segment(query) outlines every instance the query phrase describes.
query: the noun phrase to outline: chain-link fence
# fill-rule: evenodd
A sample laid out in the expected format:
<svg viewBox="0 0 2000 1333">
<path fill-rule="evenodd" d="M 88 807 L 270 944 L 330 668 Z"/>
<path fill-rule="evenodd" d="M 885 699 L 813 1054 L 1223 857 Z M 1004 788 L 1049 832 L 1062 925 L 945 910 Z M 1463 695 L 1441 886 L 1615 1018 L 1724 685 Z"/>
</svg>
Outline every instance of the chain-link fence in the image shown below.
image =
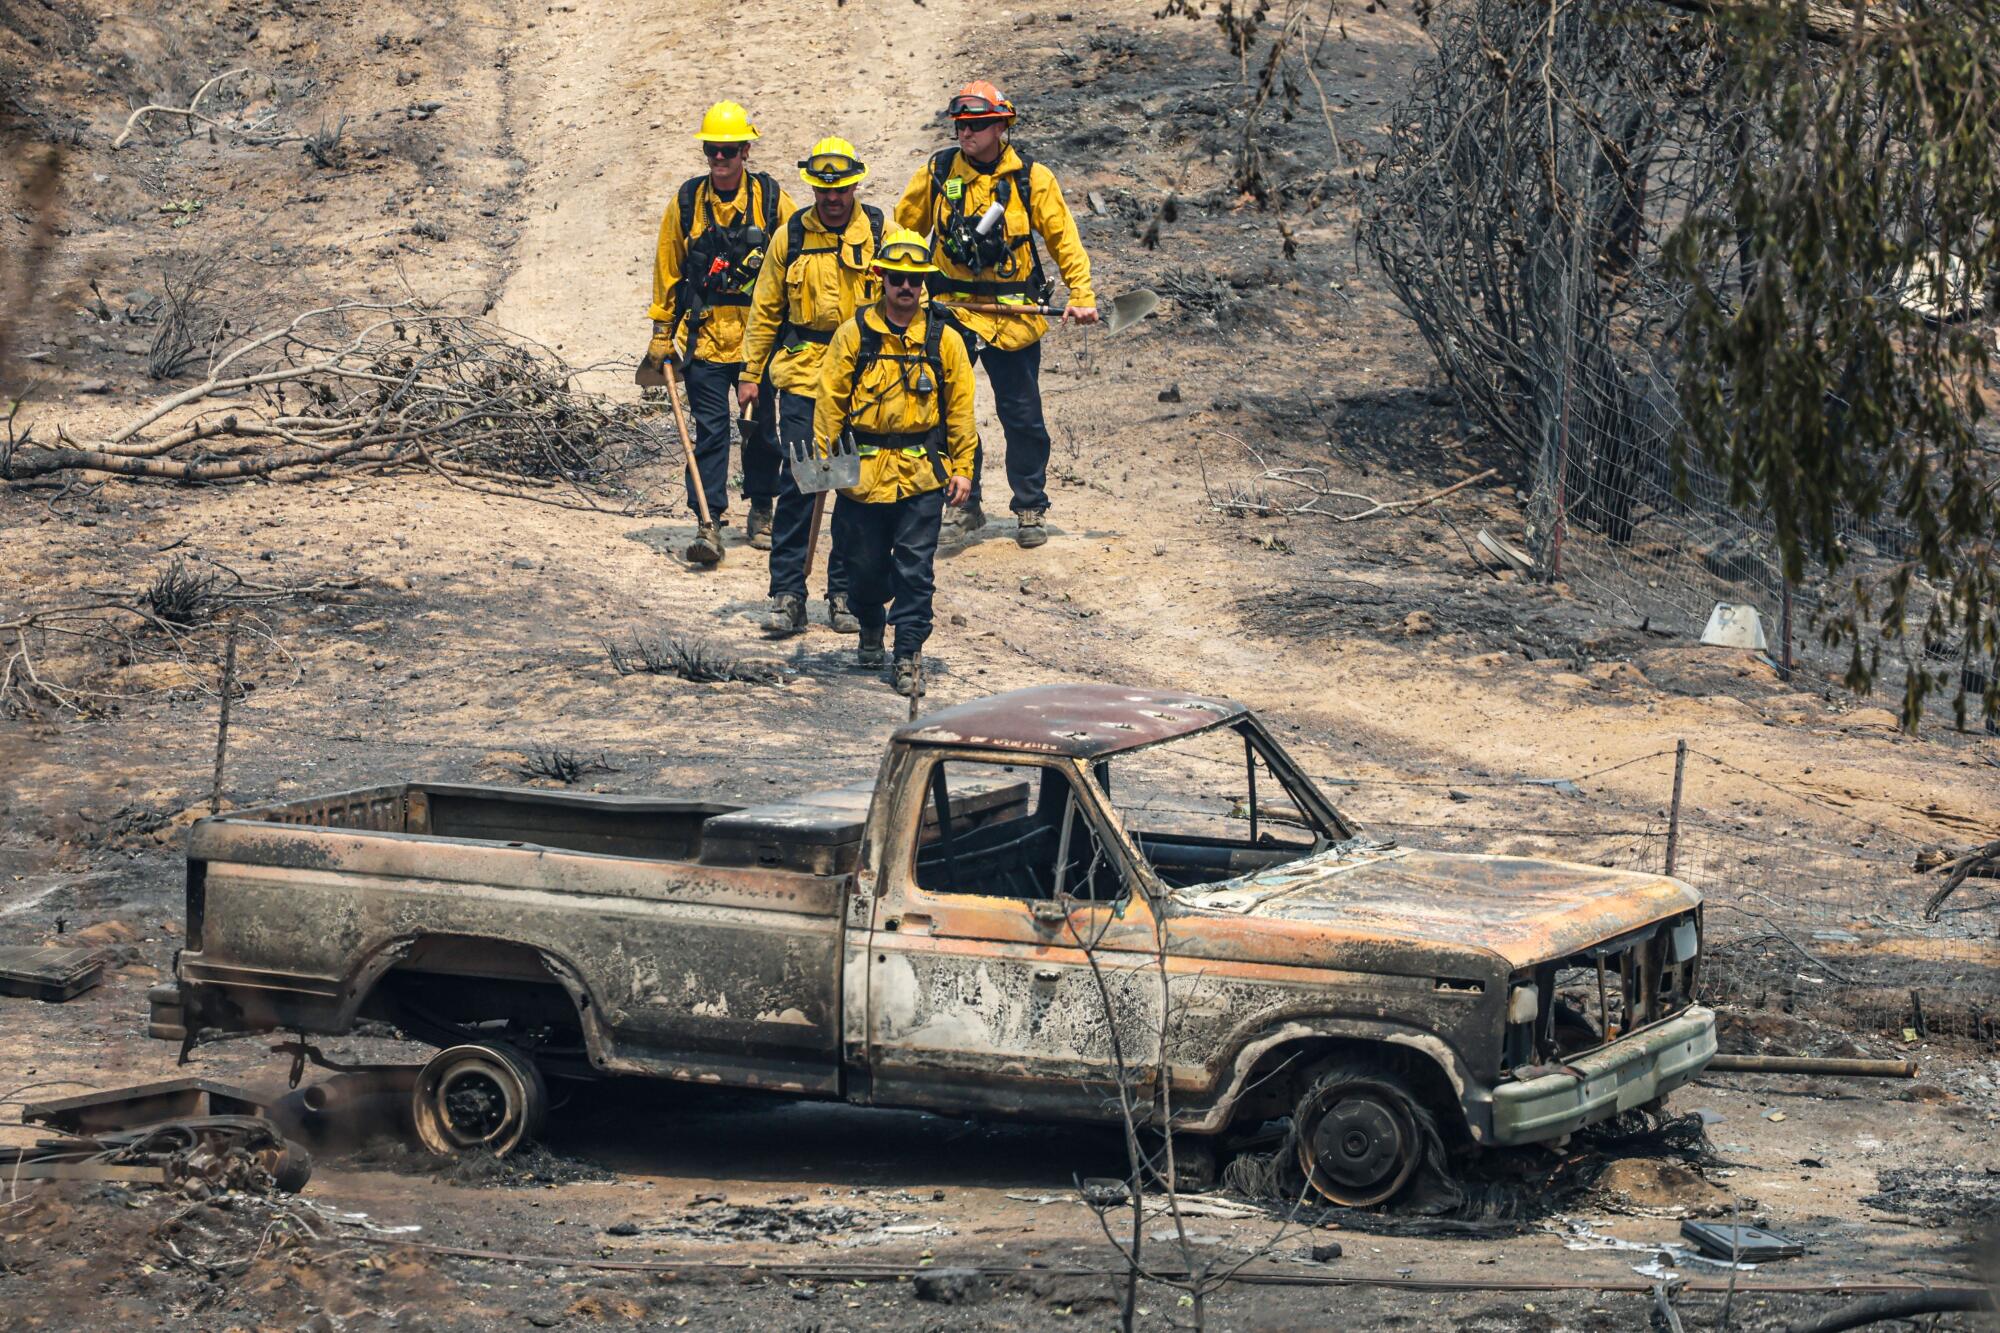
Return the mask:
<svg viewBox="0 0 2000 1333">
<path fill-rule="evenodd" d="M 1799 1014 L 1851 1031 L 1885 1037 L 1990 1041 L 2000 1038 L 2000 879 L 1971 879 L 1928 920 L 1925 905 L 1942 883 L 1938 862 L 1963 848 L 1947 839 L 1941 847 L 1883 827 L 1816 796 L 1779 787 L 1713 756 L 1690 748 L 1683 757 L 1678 799 L 1674 799 L 1676 753 L 1666 749 L 1619 767 L 1657 773 L 1664 818 L 1619 823 L 1564 817 L 1561 779 L 1544 784 L 1558 803 L 1543 800 L 1516 822 L 1457 821 L 1429 824 L 1370 819 L 1369 831 L 1409 845 L 1556 857 L 1609 867 L 1673 874 L 1702 890 L 1707 918 L 1702 998 L 1721 1007 Z"/>
<path fill-rule="evenodd" d="M 1957 723 L 1955 703 L 1962 688 L 1968 721 L 1976 727 L 1987 674 L 1958 662 L 1950 644 L 1924 645 L 1921 635 L 1886 635 L 1864 622 L 1860 639 L 1829 646 L 1819 628 L 1838 591 L 1836 576 L 1813 564 L 1797 586 L 1784 577 L 1772 526 L 1763 513 L 1730 504 L 1730 486 L 1697 448 L 1675 449 L 1686 436 L 1665 351 L 1614 335 L 1620 342 L 1615 356 L 1577 341 L 1559 345 L 1551 372 L 1563 397 L 1531 462 L 1526 545 L 1541 572 L 1629 621 L 1699 636 L 1719 602 L 1755 609 L 1774 665 L 1817 682 L 1841 682 L 1856 655 L 1868 661 L 1876 675 L 1875 692 L 1891 710 L 1900 710 L 1911 675 L 1920 668 L 1942 684 L 1923 698 L 1928 716 Z M 1837 577 L 1881 588 L 1915 543 L 1914 533 L 1897 522 L 1858 522 L 1849 515 L 1839 526 L 1849 562 Z M 1917 582 L 1909 622 L 1921 625 L 1929 606 L 1926 585 Z"/>
</svg>

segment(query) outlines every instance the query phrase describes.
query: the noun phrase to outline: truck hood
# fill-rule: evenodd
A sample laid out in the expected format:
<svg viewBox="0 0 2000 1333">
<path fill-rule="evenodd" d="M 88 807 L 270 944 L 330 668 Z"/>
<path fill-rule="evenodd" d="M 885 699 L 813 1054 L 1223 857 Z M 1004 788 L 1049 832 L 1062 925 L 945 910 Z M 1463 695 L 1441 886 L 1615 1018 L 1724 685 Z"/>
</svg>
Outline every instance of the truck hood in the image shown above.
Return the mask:
<svg viewBox="0 0 2000 1333">
<path fill-rule="evenodd" d="M 1267 920 L 1317 924 L 1346 935 L 1490 951 L 1517 969 L 1552 960 L 1700 905 L 1700 895 L 1685 883 L 1657 875 L 1533 858 L 1439 852 L 1348 844 L 1297 862 L 1214 885 L 1176 891 L 1172 898 L 1184 908 Z"/>
</svg>

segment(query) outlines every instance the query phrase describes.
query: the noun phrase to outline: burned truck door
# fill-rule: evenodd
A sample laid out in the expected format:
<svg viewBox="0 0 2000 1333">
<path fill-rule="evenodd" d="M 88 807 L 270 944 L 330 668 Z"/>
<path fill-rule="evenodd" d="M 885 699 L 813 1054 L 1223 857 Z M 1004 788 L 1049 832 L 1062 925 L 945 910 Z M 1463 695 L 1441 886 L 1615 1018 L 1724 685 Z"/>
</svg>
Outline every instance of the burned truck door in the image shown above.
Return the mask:
<svg viewBox="0 0 2000 1333">
<path fill-rule="evenodd" d="M 1070 760 L 1021 757 L 1001 763 L 957 752 L 922 750 L 911 755 L 883 836 L 868 958 L 867 1048 L 872 1101 L 1063 1118 L 1101 1119 L 1115 1107 L 1116 1066 L 1106 996 L 1130 1067 L 1158 1045 L 1158 978 L 1151 968 L 1152 921 L 1119 841 L 1107 836 L 1098 794 L 1076 781 L 1082 772 Z M 951 818 L 944 792 L 962 782 L 991 775 L 1018 782 L 1021 796 L 1002 815 L 973 825 Z"/>
</svg>

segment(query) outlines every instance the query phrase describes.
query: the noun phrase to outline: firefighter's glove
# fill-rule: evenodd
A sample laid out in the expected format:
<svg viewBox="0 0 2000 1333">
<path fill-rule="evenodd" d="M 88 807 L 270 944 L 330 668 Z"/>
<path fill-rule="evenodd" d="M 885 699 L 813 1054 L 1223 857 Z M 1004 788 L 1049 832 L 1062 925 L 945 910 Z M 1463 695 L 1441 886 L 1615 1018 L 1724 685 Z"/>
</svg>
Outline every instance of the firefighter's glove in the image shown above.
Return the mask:
<svg viewBox="0 0 2000 1333">
<path fill-rule="evenodd" d="M 652 336 L 647 348 L 644 360 L 653 366 L 679 365 L 671 327 L 666 321 L 654 321 Z"/>
</svg>

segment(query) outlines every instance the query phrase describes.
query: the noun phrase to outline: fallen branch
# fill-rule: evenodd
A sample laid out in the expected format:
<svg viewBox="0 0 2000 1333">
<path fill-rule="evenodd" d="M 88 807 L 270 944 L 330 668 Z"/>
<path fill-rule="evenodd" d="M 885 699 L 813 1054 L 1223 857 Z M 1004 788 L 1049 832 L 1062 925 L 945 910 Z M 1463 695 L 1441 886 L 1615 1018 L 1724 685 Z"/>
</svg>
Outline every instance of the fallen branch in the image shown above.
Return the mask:
<svg viewBox="0 0 2000 1333">
<path fill-rule="evenodd" d="M 1345 524 L 1378 517 L 1404 517 L 1496 475 L 1499 469 L 1493 467 L 1425 495 L 1397 500 L 1381 500 L 1369 495 L 1342 490 L 1327 484 L 1327 470 L 1321 467 L 1264 467 L 1260 479 L 1309 492 L 1313 498 L 1295 506 L 1237 493 L 1221 504 L 1211 498 L 1211 507 L 1221 510 L 1269 515 L 1314 516 Z M 1368 507 L 1349 513 L 1319 507 L 1322 501 L 1345 500 L 1363 504 Z M 1264 466 L 1264 459 L 1247 444 L 1243 445 Z M 1225 432 L 1216 432 L 1241 444 L 1245 442 Z"/>
<path fill-rule="evenodd" d="M 255 144 L 272 145 L 298 140 L 300 136 L 242 127 L 201 113 L 198 109 L 203 97 L 220 83 L 230 78 L 251 72 L 245 67 L 227 71 L 212 78 L 200 87 L 184 108 L 150 104 L 138 108 L 130 114 L 124 128 L 110 145 L 114 150 L 122 148 L 145 118 L 155 114 L 183 117 L 191 135 L 195 121 Z"/>
<path fill-rule="evenodd" d="M 1984 1289 L 1960 1289 L 1890 1294 L 1853 1302 L 1827 1314 L 1791 1323 L 1786 1328 L 1786 1333 L 1836 1333 L 1892 1320 L 1909 1320 L 1921 1315 L 1963 1311 L 1988 1312 L 1996 1308 L 1993 1293 Z"/>
<path fill-rule="evenodd" d="M 1709 1072 L 1782 1073 L 1852 1077 L 1914 1078 L 1916 1073 L 1915 1061 L 1903 1060 L 1735 1054 L 1716 1054 L 1704 1069 Z"/>
<path fill-rule="evenodd" d="M 632 465 L 659 456 L 659 437 L 634 405 L 619 405 L 574 386 L 578 372 L 549 351 L 475 317 L 440 314 L 408 301 L 392 304 L 350 302 L 312 309 L 272 328 L 254 329 L 215 353 L 202 382 L 164 396 L 100 439 L 81 441 L 59 425 L 51 442 L 23 436 L 0 462 L 0 477 L 17 482 L 53 474 L 95 474 L 202 484 L 326 474 L 331 469 L 427 468 L 459 486 L 485 493 L 591 510 L 652 511 L 617 482 Z"/>
<path fill-rule="evenodd" d="M 1971 877 L 2000 878 L 2000 840 L 1995 840 L 1962 855 L 1938 868 L 1949 872 L 1946 881 L 1926 902 L 1923 915 L 1926 921 L 1938 921 L 1941 906 Z"/>
<path fill-rule="evenodd" d="M 1828 0 L 1812 0 L 1805 8 L 1806 33 L 1811 40 L 1823 43 L 1836 43 L 1848 40 L 1857 33 L 1872 34 L 1888 31 L 1893 20 L 1864 5 L 1833 3 Z M 1736 5 L 1716 0 L 1655 0 L 1666 7 L 1703 16 L 1727 15 Z"/>
</svg>

